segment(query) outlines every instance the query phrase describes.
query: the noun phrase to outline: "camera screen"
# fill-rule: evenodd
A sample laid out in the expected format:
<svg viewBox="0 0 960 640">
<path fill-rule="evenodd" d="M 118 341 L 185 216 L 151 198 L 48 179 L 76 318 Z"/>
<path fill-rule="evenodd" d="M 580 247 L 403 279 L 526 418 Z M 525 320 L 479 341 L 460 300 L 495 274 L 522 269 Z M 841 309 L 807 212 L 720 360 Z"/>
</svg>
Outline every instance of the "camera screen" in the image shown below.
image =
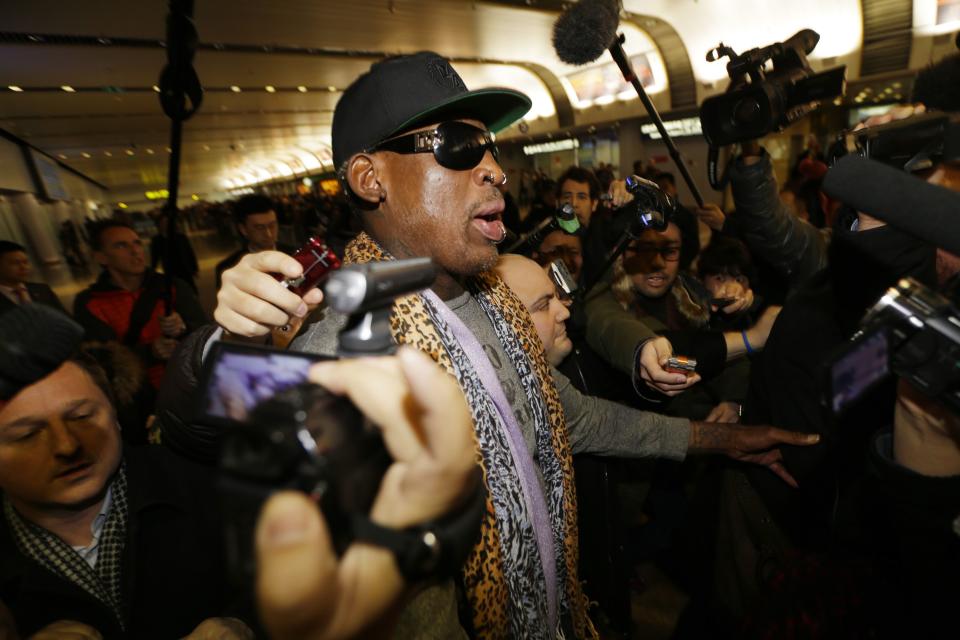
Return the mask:
<svg viewBox="0 0 960 640">
<path fill-rule="evenodd" d="M 859 399 L 864 392 L 889 374 L 888 343 L 886 333 L 877 332 L 860 339 L 845 353 L 833 363 L 830 374 L 831 384 L 831 408 L 834 413 L 839 413 Z"/>
<path fill-rule="evenodd" d="M 310 365 L 327 358 L 321 356 L 238 345 L 220 342 L 216 344 L 208 356 L 207 371 L 205 376 L 202 413 L 207 419 L 244 421 L 257 404 L 288 388 L 306 381 Z"/>
</svg>

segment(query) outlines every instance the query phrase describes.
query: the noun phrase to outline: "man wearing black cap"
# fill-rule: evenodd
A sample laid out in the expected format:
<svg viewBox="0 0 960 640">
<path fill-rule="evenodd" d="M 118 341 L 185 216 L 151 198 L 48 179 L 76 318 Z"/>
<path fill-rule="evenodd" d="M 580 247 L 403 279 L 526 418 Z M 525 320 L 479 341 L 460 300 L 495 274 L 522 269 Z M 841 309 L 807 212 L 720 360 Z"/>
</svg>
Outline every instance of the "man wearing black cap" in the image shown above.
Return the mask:
<svg viewBox="0 0 960 640">
<path fill-rule="evenodd" d="M 576 500 L 572 485 L 571 452 L 682 459 L 690 449 L 713 450 L 764 464 L 785 475 L 774 446 L 784 441 L 776 429 L 743 430 L 643 413 L 580 395 L 561 374 L 550 369 L 530 317 L 518 299 L 491 270 L 497 260 L 496 244 L 507 235 L 501 219 L 503 199 L 496 187 L 507 179 L 497 160 L 494 133 L 522 116 L 531 106 L 527 96 L 507 89 L 468 90 L 449 62 L 434 53 L 425 52 L 380 61 L 346 90 L 336 108 L 333 124 L 333 152 L 338 174 L 365 229 L 346 249 L 346 263 L 426 256 L 435 262 L 439 272 L 432 289 L 397 301 L 392 318 L 394 339 L 429 353 L 459 384 L 471 408 L 481 464 L 490 499 L 480 541 L 463 567 L 460 583 L 466 604 L 459 621 L 471 636 L 486 638 L 519 637 L 596 637 L 577 575 Z M 303 317 L 322 296 L 314 290 L 300 299 L 267 274 L 300 275 L 300 265 L 282 253 L 266 252 L 243 257 L 238 266 L 224 273 L 215 318 L 229 334 L 260 336 L 294 316 Z M 331 313 L 306 328 L 293 344 L 295 349 L 334 354 L 337 332 L 346 319 Z M 419 611 L 415 627 L 399 627 L 399 636 L 453 637 L 464 632 L 441 628 L 443 607 Z M 426 565 L 410 580 L 430 576 Z M 788 442 L 807 445 L 811 440 L 795 437 Z"/>
</svg>

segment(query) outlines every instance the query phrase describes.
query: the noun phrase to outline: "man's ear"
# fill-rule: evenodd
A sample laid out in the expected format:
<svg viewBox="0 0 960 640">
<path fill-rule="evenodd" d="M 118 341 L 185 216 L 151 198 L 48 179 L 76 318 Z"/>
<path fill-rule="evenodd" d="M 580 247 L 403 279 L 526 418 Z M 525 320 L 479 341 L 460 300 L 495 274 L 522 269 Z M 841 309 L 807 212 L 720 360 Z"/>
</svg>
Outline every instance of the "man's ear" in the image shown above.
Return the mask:
<svg viewBox="0 0 960 640">
<path fill-rule="evenodd" d="M 368 203 L 378 204 L 384 200 L 386 194 L 380 182 L 378 168 L 372 157 L 362 153 L 356 155 L 349 160 L 346 170 L 346 179 L 351 191 L 359 198 Z"/>
</svg>

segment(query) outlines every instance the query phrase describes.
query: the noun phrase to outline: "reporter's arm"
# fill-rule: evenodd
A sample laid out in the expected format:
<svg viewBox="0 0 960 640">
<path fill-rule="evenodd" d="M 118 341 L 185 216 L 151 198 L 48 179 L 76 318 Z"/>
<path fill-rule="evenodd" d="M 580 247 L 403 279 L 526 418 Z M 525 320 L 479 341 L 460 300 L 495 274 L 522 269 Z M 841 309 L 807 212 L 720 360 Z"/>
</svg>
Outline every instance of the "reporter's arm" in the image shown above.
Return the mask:
<svg viewBox="0 0 960 640">
<path fill-rule="evenodd" d="M 779 189 L 770 156 L 761 149 L 758 155 L 736 158 L 729 165 L 730 184 L 736 209 L 730 218 L 735 222 L 750 250 L 790 280 L 792 286 L 796 286 L 824 267 L 827 261 L 826 245 L 820 233 L 816 228 L 793 215 L 779 199 Z"/>
</svg>

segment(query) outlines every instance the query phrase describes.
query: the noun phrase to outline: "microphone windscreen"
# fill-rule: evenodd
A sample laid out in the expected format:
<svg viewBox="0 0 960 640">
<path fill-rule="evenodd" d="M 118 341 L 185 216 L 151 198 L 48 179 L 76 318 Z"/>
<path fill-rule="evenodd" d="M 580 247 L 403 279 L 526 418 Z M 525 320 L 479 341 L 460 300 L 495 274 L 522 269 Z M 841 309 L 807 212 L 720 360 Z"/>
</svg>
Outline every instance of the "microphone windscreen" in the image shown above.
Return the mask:
<svg viewBox="0 0 960 640">
<path fill-rule="evenodd" d="M 848 205 L 859 211 L 877 218 L 909 234 L 955 254 L 960 254 L 960 194 L 942 187 L 930 184 L 905 172 L 876 161 L 853 155 L 842 157 L 826 174 L 822 188 L 827 195 Z"/>
<path fill-rule="evenodd" d="M 582 65 L 597 60 L 614 41 L 619 22 L 620 0 L 581 0 L 561 14 L 554 25 L 553 38 L 553 45 L 560 60 L 569 64 Z"/>
<path fill-rule="evenodd" d="M 45 377 L 61 366 L 78 348 L 84 333 L 82 327 L 63 313 L 39 304 L 25 304 L 0 314 L 0 399 L 7 400 L 11 398 L 23 388 Z"/>
</svg>

